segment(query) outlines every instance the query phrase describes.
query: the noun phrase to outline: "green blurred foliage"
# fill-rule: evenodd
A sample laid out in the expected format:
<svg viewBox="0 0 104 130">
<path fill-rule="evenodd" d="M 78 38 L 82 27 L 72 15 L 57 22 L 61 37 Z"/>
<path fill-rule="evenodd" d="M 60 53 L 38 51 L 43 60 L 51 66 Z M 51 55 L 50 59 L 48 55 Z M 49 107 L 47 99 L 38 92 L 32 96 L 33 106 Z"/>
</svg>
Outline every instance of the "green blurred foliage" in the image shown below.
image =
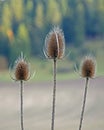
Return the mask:
<svg viewBox="0 0 104 130">
<path fill-rule="evenodd" d="M 78 48 L 83 47 L 83 44 L 86 39 L 90 38 L 103 37 L 104 35 L 104 0 L 3 0 L 5 1 L 0 1 L 0 55 L 1 55 L 5 56 L 8 60 L 10 62 L 14 60 L 20 53 L 21 51 L 25 53 L 28 57 L 32 55 L 33 56 L 38 56 L 42 55 L 42 53 L 45 37 L 53 25 L 57 25 L 61 26 L 63 30 L 65 35 L 66 45 L 70 45 L 76 48 L 77 47 Z M 72 57 L 75 61 L 75 56 L 81 54 L 77 54 L 80 52 L 75 52 Z M 86 48 L 83 52 L 87 52 Z"/>
<path fill-rule="evenodd" d="M 28 32 L 26 26 L 24 24 L 20 24 L 20 26 L 19 26 L 17 31 L 17 35 L 15 39 L 16 40 L 12 40 L 10 57 L 11 58 L 10 61 L 14 61 L 16 57 L 16 56 L 20 55 L 21 52 L 24 52 L 22 53 L 27 55 L 26 56 L 30 57 L 31 50 L 30 47 L 30 41 Z"/>
</svg>

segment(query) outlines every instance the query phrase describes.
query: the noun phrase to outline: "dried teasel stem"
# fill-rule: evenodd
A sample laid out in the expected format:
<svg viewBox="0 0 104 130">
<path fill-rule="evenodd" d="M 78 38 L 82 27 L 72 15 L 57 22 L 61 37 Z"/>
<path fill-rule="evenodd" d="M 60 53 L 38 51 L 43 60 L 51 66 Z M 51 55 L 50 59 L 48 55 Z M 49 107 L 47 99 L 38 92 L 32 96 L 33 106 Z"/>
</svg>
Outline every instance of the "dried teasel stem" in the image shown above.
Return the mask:
<svg viewBox="0 0 104 130">
<path fill-rule="evenodd" d="M 52 109 L 52 115 L 51 130 L 54 130 L 55 114 L 55 110 L 56 94 L 56 60 L 58 59 L 62 59 L 64 55 L 65 49 L 65 41 L 63 31 L 58 27 L 54 27 L 49 33 L 46 37 L 45 40 L 45 45 L 43 50 L 44 52 L 44 56 L 45 54 L 46 58 L 51 59 L 54 61 L 54 65 L 53 72 L 54 79 L 53 94 Z"/>
<path fill-rule="evenodd" d="M 20 89 L 20 102 L 21 106 L 20 104 L 21 109 L 20 107 L 21 113 L 20 111 L 21 117 L 21 130 L 24 130 L 24 121 L 23 117 L 24 119 L 23 110 L 23 81 L 21 79 L 20 84 L 21 84 Z"/>
<path fill-rule="evenodd" d="M 91 57 L 88 56 L 86 57 L 85 58 L 82 62 L 81 67 L 81 76 L 86 79 L 85 88 L 83 102 L 81 115 L 80 119 L 79 130 L 81 130 L 83 122 L 84 112 L 86 103 L 87 95 L 88 83 L 89 79 L 94 77 L 95 76 L 96 66 L 96 61 Z"/>
<path fill-rule="evenodd" d="M 54 68 L 53 66 L 54 71 L 53 69 L 54 81 L 53 91 L 53 95 L 52 108 L 52 119 L 51 126 L 51 130 L 54 130 L 54 126 L 55 118 L 55 109 L 56 95 L 56 58 L 54 58 Z"/>
<path fill-rule="evenodd" d="M 29 63 L 28 63 L 23 55 L 23 53 L 21 53 L 20 57 L 15 61 L 14 70 L 14 78 L 11 74 L 11 70 L 10 73 L 11 80 L 12 79 L 16 81 L 19 81 L 20 83 L 20 88 L 21 86 L 20 91 L 20 116 L 21 120 L 20 118 L 21 122 L 21 130 L 24 130 L 24 122 L 23 107 L 23 103 L 24 105 L 23 98 L 23 89 L 24 85 L 23 87 L 23 82 L 28 80 L 32 77 L 33 77 L 35 73 L 34 72 L 32 76 L 30 73 Z"/>
<path fill-rule="evenodd" d="M 80 119 L 79 130 L 81 130 L 82 126 L 84 113 L 86 101 L 87 94 L 88 84 L 89 78 L 87 76 L 86 81 L 85 88 L 83 101 L 82 109 Z"/>
</svg>

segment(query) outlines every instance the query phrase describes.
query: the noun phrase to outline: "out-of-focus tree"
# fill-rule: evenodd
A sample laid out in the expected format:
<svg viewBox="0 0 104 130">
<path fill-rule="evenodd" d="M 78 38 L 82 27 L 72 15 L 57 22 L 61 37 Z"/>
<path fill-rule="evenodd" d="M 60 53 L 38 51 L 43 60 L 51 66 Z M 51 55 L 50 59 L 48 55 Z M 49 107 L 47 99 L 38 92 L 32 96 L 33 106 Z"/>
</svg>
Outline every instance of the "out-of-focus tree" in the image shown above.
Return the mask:
<svg viewBox="0 0 104 130">
<path fill-rule="evenodd" d="M 8 61 L 9 61 L 10 53 L 10 46 L 8 37 L 4 35 L 4 34 L 0 32 L 0 55 L 5 56 L 7 60 Z"/>
<path fill-rule="evenodd" d="M 44 25 L 45 20 L 44 17 L 43 5 L 41 3 L 37 5 L 36 12 L 35 23 L 37 27 L 42 28 Z"/>
<path fill-rule="evenodd" d="M 1 20 L 2 18 L 2 26 L 1 24 L 2 28 L 2 32 L 6 35 L 7 35 L 8 30 L 11 29 L 12 17 L 10 8 L 8 4 L 5 4 L 5 6 L 3 6 L 3 10 Z"/>
<path fill-rule="evenodd" d="M 26 56 L 30 57 L 31 50 L 30 45 L 30 40 L 28 32 L 26 26 L 23 24 L 21 24 L 18 29 L 17 34 L 15 38 L 12 42 L 11 47 L 11 61 L 13 61 L 22 51 Z"/>
<path fill-rule="evenodd" d="M 74 30 L 74 34 L 73 41 L 75 44 L 75 46 L 79 46 L 83 44 L 85 36 L 85 27 L 84 22 L 85 24 L 84 17 L 84 9 L 82 3 L 79 1 L 78 3 L 77 0 L 74 6 L 74 8 L 72 5 L 73 11 L 73 16 Z"/>
<path fill-rule="evenodd" d="M 104 34 L 104 0 L 98 0 L 100 1 L 96 1 L 96 5 L 98 14 L 98 18 L 99 30 L 96 30 L 100 33 L 99 34 L 103 36 Z M 96 16 L 97 16 L 97 15 L 96 14 Z"/>
<path fill-rule="evenodd" d="M 66 0 L 60 0 L 62 1 L 58 0 L 56 1 L 58 2 L 61 13 L 62 16 L 60 17 L 67 15 L 68 7 L 68 0 L 64 1 Z"/>
<path fill-rule="evenodd" d="M 0 46 L 4 51 L 5 49 L 6 44 L 8 49 L 12 51 L 8 51 L 8 56 L 7 55 L 5 51 L 2 53 L 4 56 L 9 57 L 8 60 L 14 53 L 14 57 L 21 51 L 22 51 L 28 55 L 32 54 L 32 56 L 36 56 L 41 55 L 44 41 L 46 35 L 49 31 L 53 25 L 57 25 L 61 26 L 64 32 L 65 36 L 66 44 L 69 45 L 69 44 L 73 45 L 77 47 L 83 44 L 84 40 L 88 38 L 103 37 L 104 35 L 104 0 L 7 0 L 3 1 L 0 1 Z"/>
<path fill-rule="evenodd" d="M 12 11 L 13 15 L 13 19 L 14 19 L 19 22 L 23 21 L 25 17 L 24 14 L 24 6 L 23 1 L 25 0 L 10 0 L 10 7 Z"/>
<path fill-rule="evenodd" d="M 83 43 L 85 35 L 85 27 L 84 22 L 85 24 L 84 17 L 84 8 L 82 2 L 79 0 L 80 1 L 76 0 L 70 0 L 68 3 L 69 7 L 68 8 L 68 12 L 64 19 L 63 18 L 63 23 L 62 23 L 66 38 L 67 43 L 74 43 L 75 46 L 79 46 Z"/>
<path fill-rule="evenodd" d="M 47 14 L 45 15 L 47 15 L 46 19 L 47 17 L 47 22 L 51 22 L 49 23 L 56 25 L 60 23 L 61 19 L 61 12 L 58 2 L 55 0 L 48 0 L 47 3 Z"/>
</svg>

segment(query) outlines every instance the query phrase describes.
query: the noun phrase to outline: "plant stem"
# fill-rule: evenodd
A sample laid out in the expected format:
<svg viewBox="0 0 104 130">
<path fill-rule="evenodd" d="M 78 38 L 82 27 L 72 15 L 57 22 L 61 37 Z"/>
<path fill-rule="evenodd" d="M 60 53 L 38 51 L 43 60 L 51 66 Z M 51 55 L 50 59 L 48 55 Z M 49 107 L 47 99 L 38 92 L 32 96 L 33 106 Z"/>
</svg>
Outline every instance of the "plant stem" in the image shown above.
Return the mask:
<svg viewBox="0 0 104 130">
<path fill-rule="evenodd" d="M 53 69 L 54 81 L 53 91 L 53 95 L 52 108 L 52 119 L 51 126 L 51 130 L 54 130 L 54 126 L 55 116 L 55 109 L 56 95 L 56 58 L 54 58 L 54 69 L 53 67 L 54 71 Z"/>
<path fill-rule="evenodd" d="M 20 101 L 21 99 L 21 104 L 20 108 L 21 112 L 21 130 L 25 130 L 24 129 L 23 116 L 23 81 L 21 79 L 20 84 L 21 84 L 20 93 L 20 99 L 21 97 Z"/>
<path fill-rule="evenodd" d="M 81 130 L 82 126 L 83 119 L 85 107 L 87 94 L 88 82 L 89 78 L 87 76 L 86 81 L 85 87 L 84 96 L 83 103 L 81 115 L 80 119 L 79 130 Z"/>
</svg>

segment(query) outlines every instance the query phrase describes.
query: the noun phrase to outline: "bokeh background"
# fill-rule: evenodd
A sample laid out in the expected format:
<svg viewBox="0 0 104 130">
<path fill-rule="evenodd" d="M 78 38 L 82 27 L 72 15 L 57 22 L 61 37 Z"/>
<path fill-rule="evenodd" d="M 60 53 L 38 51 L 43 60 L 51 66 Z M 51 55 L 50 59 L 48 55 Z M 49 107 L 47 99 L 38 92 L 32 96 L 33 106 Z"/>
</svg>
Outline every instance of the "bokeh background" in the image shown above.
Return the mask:
<svg viewBox="0 0 104 130">
<path fill-rule="evenodd" d="M 0 0 L 0 130 L 15 130 L 19 129 L 19 83 L 12 82 L 9 73 L 9 67 L 12 68 L 15 61 L 22 51 L 31 65 L 31 72 L 37 71 L 34 78 L 25 84 L 25 102 L 24 106 L 25 112 L 25 119 L 26 129 L 49 130 L 50 128 L 51 115 L 52 85 L 52 70 L 53 62 L 45 58 L 43 51 L 44 44 L 47 33 L 55 26 L 59 26 L 63 31 L 65 36 L 66 52 L 66 57 L 61 60 L 57 62 L 57 76 L 58 82 L 57 101 L 56 126 L 57 130 L 67 130 L 71 129 L 73 130 L 78 128 L 79 119 L 83 93 L 84 85 L 84 79 L 79 79 L 79 75 L 75 71 L 75 64 L 79 69 L 80 62 L 83 57 L 87 55 L 91 55 L 95 57 L 97 62 L 97 69 L 96 78 L 92 80 L 91 87 L 89 91 L 87 106 L 85 116 L 86 119 L 84 129 L 87 130 L 104 130 L 104 98 L 103 94 L 104 88 L 104 0 Z"/>
</svg>

